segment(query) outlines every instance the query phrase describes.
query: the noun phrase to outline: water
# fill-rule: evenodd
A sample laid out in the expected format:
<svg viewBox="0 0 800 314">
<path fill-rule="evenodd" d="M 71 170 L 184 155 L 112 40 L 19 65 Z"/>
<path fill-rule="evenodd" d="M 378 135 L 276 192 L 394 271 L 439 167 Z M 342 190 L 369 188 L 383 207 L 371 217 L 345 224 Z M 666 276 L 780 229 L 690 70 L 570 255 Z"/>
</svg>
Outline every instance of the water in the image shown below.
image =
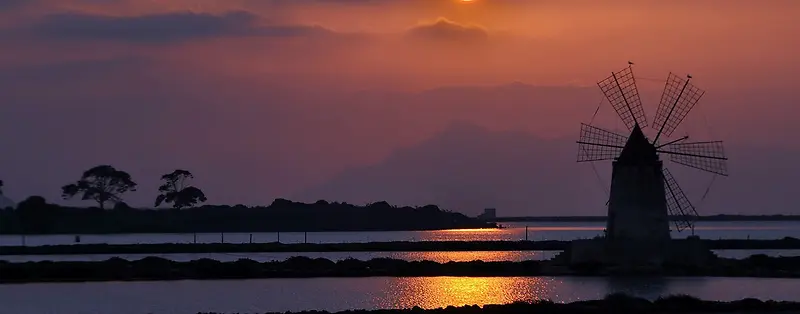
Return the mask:
<svg viewBox="0 0 800 314">
<path fill-rule="evenodd" d="M 750 297 L 767 299 L 800 301 L 800 280 L 760 278 L 652 278 L 628 279 L 561 277 L 432 277 L 407 278 L 371 277 L 367 278 L 334 278 L 146 282 L 73 283 L 38 283 L 0 286 L 0 314 L 7 313 L 194 313 L 205 311 L 250 313 L 272 311 L 324 310 L 333 311 L 353 309 L 406 308 L 417 306 L 429 308 L 469 304 L 495 304 L 546 298 L 561 302 L 601 298 L 608 293 L 623 292 L 651 299 L 670 294 L 690 294 L 704 299 L 732 300 Z M 558 252 L 524 251 L 502 251 L 498 252 L 358 252 L 164 254 L 156 256 L 182 261 L 209 258 L 226 261 L 248 258 L 260 261 L 281 260 L 298 255 L 339 260 L 352 257 L 363 260 L 379 257 L 442 262 L 480 260 L 489 261 L 506 260 L 511 261 L 548 259 Z M 307 233 L 308 242 L 317 243 L 390 241 L 430 241 L 525 240 L 525 223 L 509 223 L 507 229 L 388 232 L 331 232 Z M 700 222 L 695 230 L 697 235 L 710 239 L 778 239 L 788 236 L 800 238 L 800 222 Z M 527 223 L 529 240 L 569 240 L 593 237 L 602 233 L 604 223 Z M 138 243 L 192 243 L 192 234 L 125 234 L 121 235 L 83 235 L 81 243 L 133 244 Z M 114 256 L 134 260 L 151 254 L 115 255 L 0 256 L 3 260 L 16 261 L 41 260 L 105 260 Z M 721 256 L 738 258 L 754 254 L 800 256 L 800 250 L 729 250 L 716 252 Z M 27 236 L 27 245 L 72 244 L 75 235 Z M 249 243 L 250 234 L 224 234 L 224 243 Z M 304 242 L 304 233 L 280 233 L 280 241 L 286 243 Z M 273 242 L 278 239 L 276 233 L 253 233 L 253 242 Z M 198 243 L 213 243 L 222 241 L 220 234 L 197 234 Z M 0 245 L 20 245 L 20 236 L 0 236 Z M 687 236 L 686 232 L 672 235 L 676 238 Z"/>
<path fill-rule="evenodd" d="M 514 222 L 502 224 L 509 227 L 504 229 L 468 229 L 425 231 L 350 232 L 324 232 L 294 233 L 252 233 L 253 242 L 276 242 L 279 236 L 282 243 L 302 243 L 307 238 L 308 243 L 351 243 L 401 241 L 514 241 L 526 239 L 525 226 L 528 226 L 528 240 L 569 240 L 591 238 L 601 234 L 605 226 L 605 222 Z M 702 238 L 713 239 L 779 239 L 787 236 L 800 238 L 800 222 L 790 221 L 779 221 L 775 222 L 698 222 L 694 232 Z M 194 241 L 194 234 L 117 234 L 113 235 L 81 235 L 81 244 L 189 243 Z M 249 243 L 251 233 L 198 233 L 197 243 Z M 26 245 L 33 246 L 67 244 L 74 244 L 74 235 L 38 235 L 25 237 Z M 22 237 L 16 235 L 1 235 L 0 245 L 22 245 Z M 688 230 L 680 233 L 673 231 L 673 238 L 683 238 L 689 235 Z"/>
<path fill-rule="evenodd" d="M 539 299 L 550 299 L 561 302 L 603 298 L 608 293 L 622 292 L 650 299 L 673 294 L 686 293 L 705 299 L 729 301 L 748 297 L 792 301 L 800 301 L 800 280 L 761 278 L 702 278 L 622 279 L 567 277 L 370 277 L 366 278 L 333 278 L 148 282 L 69 283 L 43 284 L 0 285 L 0 313 L 97 313 L 136 314 L 155 313 L 186 314 L 204 311 L 251 313 L 273 311 L 325 310 L 334 311 L 353 309 L 409 308 L 415 306 L 430 308 L 449 306 L 496 304 Z"/>
</svg>

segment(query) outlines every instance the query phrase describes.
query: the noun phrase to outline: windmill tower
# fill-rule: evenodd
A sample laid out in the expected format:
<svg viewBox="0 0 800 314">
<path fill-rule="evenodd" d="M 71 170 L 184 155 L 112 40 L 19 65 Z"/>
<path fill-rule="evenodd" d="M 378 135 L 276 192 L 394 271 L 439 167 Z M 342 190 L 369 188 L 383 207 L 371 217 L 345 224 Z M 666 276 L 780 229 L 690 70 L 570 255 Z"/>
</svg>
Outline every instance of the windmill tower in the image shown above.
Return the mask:
<svg viewBox="0 0 800 314">
<path fill-rule="evenodd" d="M 651 142 L 643 131 L 648 123 L 639 95 L 631 64 L 627 67 L 598 82 L 600 89 L 630 132 L 627 136 L 582 123 L 578 142 L 578 162 L 591 162 L 613 160 L 611 189 L 608 204 L 608 217 L 606 229 L 606 239 L 610 242 L 638 242 L 653 248 L 670 241 L 669 219 L 672 215 L 677 232 L 693 226 L 697 212 L 661 159 L 664 154 L 671 162 L 723 176 L 728 175 L 725 155 L 721 141 L 689 142 L 686 136 L 664 142 L 658 142 L 664 137 L 669 137 L 680 124 L 703 95 L 704 91 L 691 84 L 691 75 L 684 79 L 669 72 L 654 121 L 650 127 L 656 132 Z"/>
</svg>

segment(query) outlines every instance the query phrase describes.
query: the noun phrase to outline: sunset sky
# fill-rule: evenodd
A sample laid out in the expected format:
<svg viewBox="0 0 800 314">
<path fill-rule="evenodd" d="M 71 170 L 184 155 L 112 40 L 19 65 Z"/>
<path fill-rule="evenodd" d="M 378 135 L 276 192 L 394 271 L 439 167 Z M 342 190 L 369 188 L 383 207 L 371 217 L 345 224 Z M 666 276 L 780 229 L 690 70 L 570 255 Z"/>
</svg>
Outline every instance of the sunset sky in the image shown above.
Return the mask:
<svg viewBox="0 0 800 314">
<path fill-rule="evenodd" d="M 0 177 L 5 183 L 4 192 L 17 202 L 34 193 L 56 203 L 92 205 L 60 199 L 60 186 L 77 179 L 82 171 L 97 164 L 110 164 L 132 174 L 140 190 L 125 197 L 132 206 L 151 206 L 161 175 L 180 167 L 192 171 L 212 204 L 269 204 L 276 196 L 310 202 L 320 198 L 361 204 L 385 199 L 399 205 L 437 204 L 473 215 L 485 206 L 497 206 L 501 215 L 602 215 L 611 163 L 598 163 L 602 186 L 590 166 L 575 163 L 579 125 L 590 120 L 602 96 L 595 82 L 633 62 L 648 115 L 653 116 L 667 73 L 690 74 L 707 93 L 678 132 L 699 140 L 725 140 L 731 176 L 717 179 L 700 213 L 800 213 L 797 189 L 800 123 L 799 1 L 689 0 L 550 1 L 516 0 L 2 0 L 0 12 Z M 678 178 L 692 200 L 700 201 L 711 175 L 681 170 Z M 606 102 L 595 122 L 611 129 L 623 128 Z"/>
</svg>

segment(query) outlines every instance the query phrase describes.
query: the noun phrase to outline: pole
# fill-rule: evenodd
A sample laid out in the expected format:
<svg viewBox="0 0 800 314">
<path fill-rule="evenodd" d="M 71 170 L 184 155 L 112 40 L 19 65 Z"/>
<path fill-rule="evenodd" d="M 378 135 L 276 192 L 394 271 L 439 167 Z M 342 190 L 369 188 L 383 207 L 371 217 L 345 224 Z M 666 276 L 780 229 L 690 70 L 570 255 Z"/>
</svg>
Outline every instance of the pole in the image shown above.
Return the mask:
<svg viewBox="0 0 800 314">
<path fill-rule="evenodd" d="M 249 236 L 249 243 L 252 244 L 253 242 L 253 237 L 252 232 Z"/>
<path fill-rule="evenodd" d="M 194 244 L 197 244 L 197 233 L 195 233 L 197 232 L 193 233 L 193 240 Z"/>
<path fill-rule="evenodd" d="M 280 243 L 280 232 L 277 232 L 277 242 Z"/>
<path fill-rule="evenodd" d="M 307 243 L 307 232 L 304 232 L 304 243 Z"/>
<path fill-rule="evenodd" d="M 224 243 L 224 234 L 222 231 L 220 235 L 221 235 L 221 242 L 219 243 Z"/>
<path fill-rule="evenodd" d="M 526 224 L 525 229 L 525 241 L 528 241 L 528 227 Z"/>
</svg>

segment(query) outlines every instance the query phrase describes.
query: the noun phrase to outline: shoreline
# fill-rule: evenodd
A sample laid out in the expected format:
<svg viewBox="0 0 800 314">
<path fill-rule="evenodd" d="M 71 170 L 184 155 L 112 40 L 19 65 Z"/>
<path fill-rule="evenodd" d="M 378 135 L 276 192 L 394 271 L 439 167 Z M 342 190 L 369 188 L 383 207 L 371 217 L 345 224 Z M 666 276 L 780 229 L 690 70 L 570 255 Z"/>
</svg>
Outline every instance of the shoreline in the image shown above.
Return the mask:
<svg viewBox="0 0 800 314">
<path fill-rule="evenodd" d="M 291 312 L 268 312 L 264 314 L 350 314 L 354 313 L 371 314 L 390 314 L 433 313 L 440 314 L 444 313 L 453 314 L 493 314 L 497 313 L 514 314 L 544 313 L 546 314 L 577 313 L 581 314 L 610 313 L 744 313 L 795 313 L 800 312 L 800 302 L 763 300 L 750 298 L 733 301 L 717 301 L 703 300 L 689 295 L 673 295 L 659 298 L 653 301 L 623 294 L 611 294 L 602 299 L 579 301 L 567 303 L 556 303 L 549 300 L 541 300 L 530 302 L 517 302 L 505 304 L 488 304 L 481 306 L 476 305 L 450 306 L 443 308 L 424 309 L 417 307 L 402 309 L 350 310 L 332 312 L 312 310 Z M 201 312 L 197 314 L 224 314 L 224 312 Z"/>
<path fill-rule="evenodd" d="M 747 277 L 770 278 L 800 278 L 800 257 L 770 257 L 762 255 L 755 255 L 744 259 L 731 259 L 717 258 L 702 267 L 693 266 L 667 265 L 659 269 L 639 269 L 622 271 L 600 264 L 588 264 L 568 266 L 559 263 L 554 260 L 540 261 L 533 260 L 517 262 L 485 262 L 481 261 L 440 263 L 429 261 L 409 261 L 385 258 L 376 258 L 364 261 L 353 259 L 334 261 L 323 258 L 293 257 L 283 261 L 259 262 L 247 259 L 241 259 L 231 262 L 224 262 L 208 259 L 180 262 L 152 256 L 130 261 L 119 258 L 112 258 L 105 261 L 77 262 L 56 262 L 48 261 L 11 263 L 0 260 L 0 284 L 58 282 L 207 280 L 220 279 L 314 278 L 327 277 L 421 277 L 444 276 L 475 277 L 578 276 L 606 277 L 621 276 L 668 277 Z"/>
<path fill-rule="evenodd" d="M 0 246 L 0 256 L 9 255 L 73 255 L 96 254 L 159 254 L 202 253 L 254 253 L 317 252 L 419 252 L 444 251 L 448 252 L 469 251 L 563 251 L 569 248 L 571 241 L 547 240 L 545 241 L 417 241 L 413 242 L 405 241 L 383 242 L 345 243 L 280 243 L 276 242 L 264 243 L 197 243 L 131 244 L 78 244 L 31 246 Z M 751 240 L 737 239 L 715 240 L 700 240 L 704 246 L 711 250 L 793 250 L 800 249 L 800 239 L 787 237 L 783 239 L 769 240 Z"/>
</svg>

